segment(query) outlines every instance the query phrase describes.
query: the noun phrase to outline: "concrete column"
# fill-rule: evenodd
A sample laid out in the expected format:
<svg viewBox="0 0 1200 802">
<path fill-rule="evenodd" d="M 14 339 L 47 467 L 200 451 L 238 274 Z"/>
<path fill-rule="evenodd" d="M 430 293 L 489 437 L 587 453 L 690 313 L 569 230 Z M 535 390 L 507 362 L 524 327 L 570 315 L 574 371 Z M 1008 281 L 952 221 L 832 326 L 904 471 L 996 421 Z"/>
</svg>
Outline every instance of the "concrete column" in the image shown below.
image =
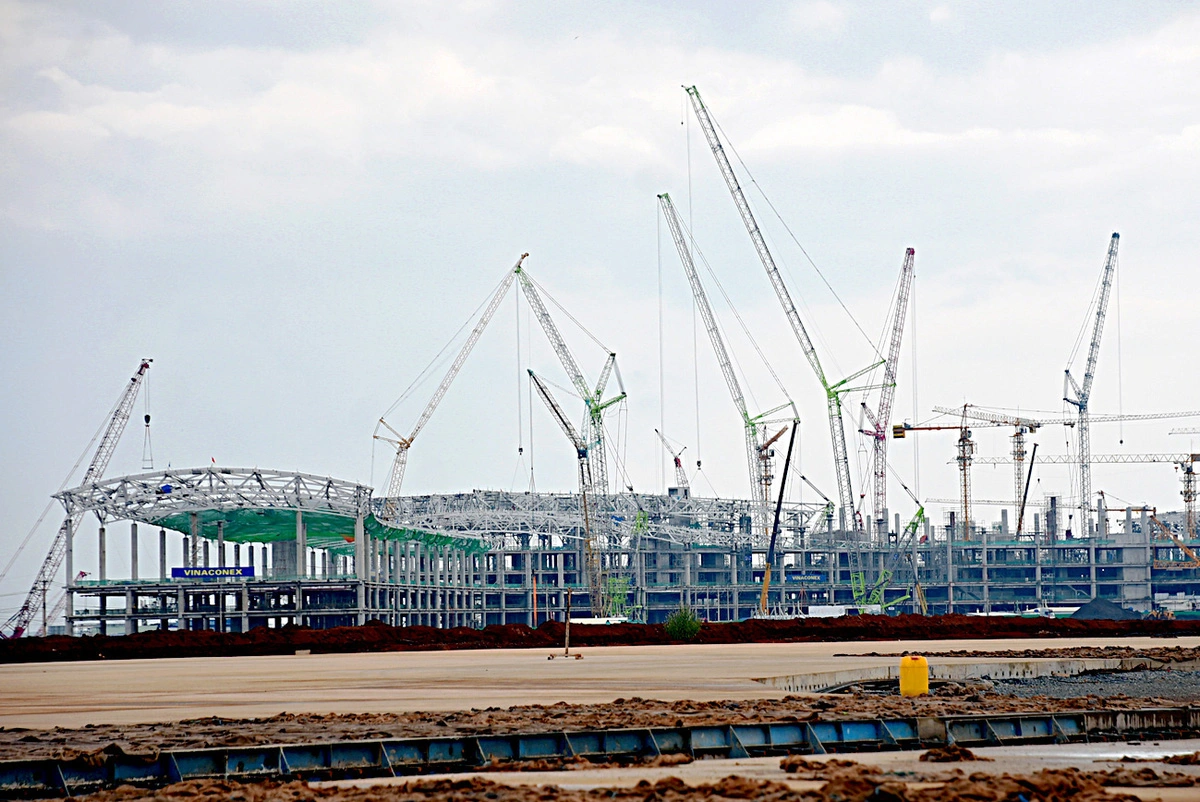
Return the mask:
<svg viewBox="0 0 1200 802">
<path fill-rule="evenodd" d="M 363 544 L 365 537 L 365 529 L 363 516 L 360 512 L 356 517 L 354 531 L 354 566 L 355 574 L 358 579 L 363 579 L 363 571 L 364 553 Z"/>
<path fill-rule="evenodd" d="M 327 580 L 329 577 L 329 554 L 327 550 L 321 550 L 321 576 Z"/>
<path fill-rule="evenodd" d="M 243 583 L 241 589 L 241 620 L 240 631 L 244 633 L 248 631 L 250 627 L 249 618 L 249 609 L 250 603 L 248 585 Z"/>
<path fill-rule="evenodd" d="M 198 513 L 192 512 L 190 515 L 190 542 L 185 559 L 185 565 L 195 567 L 198 558 L 200 527 Z"/>
<path fill-rule="evenodd" d="M 1000 513 L 1001 521 L 1001 533 L 1006 539 L 1009 534 L 1009 524 L 1008 509 L 1001 509 Z"/>
<path fill-rule="evenodd" d="M 167 550 L 167 538 L 165 528 L 160 528 L 159 535 L 159 577 L 160 581 L 165 581 L 167 577 L 167 558 L 166 554 Z M 162 628 L 165 630 L 165 626 Z"/>
<path fill-rule="evenodd" d="M 217 565 L 221 568 L 226 568 L 226 558 L 225 537 L 224 533 L 225 527 L 225 521 L 221 520 L 217 522 Z"/>
<path fill-rule="evenodd" d="M 102 583 L 107 577 L 106 540 L 106 528 L 102 524 L 99 529 L 98 539 L 99 553 L 99 565 L 98 567 L 99 579 Z M 107 608 L 107 595 L 101 595 L 99 599 L 99 609 L 101 618 L 100 625 L 100 634 L 107 634 L 107 622 L 106 618 Z"/>
<path fill-rule="evenodd" d="M 70 588 L 74 583 L 74 529 L 69 526 L 66 529 L 67 538 L 66 545 L 66 554 L 65 558 L 67 573 L 67 587 Z M 74 615 L 74 608 L 67 608 L 67 615 Z"/>
<path fill-rule="evenodd" d="M 240 543 L 233 543 L 233 555 L 234 567 L 241 567 L 241 558 Z"/>
<path fill-rule="evenodd" d="M 301 578 L 304 574 L 306 565 L 306 531 L 302 511 L 296 510 L 296 517 L 295 542 L 296 556 L 295 563 L 297 576 Z"/>
<path fill-rule="evenodd" d="M 65 564 L 67 595 L 66 630 L 67 636 L 74 636 L 74 625 L 72 620 L 75 610 L 73 593 L 72 589 L 75 583 L 74 554 L 73 544 L 74 536 L 73 528 L 69 526 L 66 529 L 65 552 Z"/>
<path fill-rule="evenodd" d="M 314 577 L 318 576 L 317 567 L 317 555 L 315 550 L 309 552 L 310 567 L 309 576 Z"/>
<path fill-rule="evenodd" d="M 263 578 L 267 578 L 269 575 L 269 546 L 264 543 L 261 547 L 261 574 Z"/>
<path fill-rule="evenodd" d="M 204 540 L 202 544 L 202 567 L 206 568 L 210 567 L 210 544 L 208 540 Z"/>
<path fill-rule="evenodd" d="M 136 597 L 132 588 L 126 590 L 125 607 L 125 634 L 128 635 L 137 632 L 136 603 Z"/>
<path fill-rule="evenodd" d="M 138 526 L 136 522 L 131 522 L 130 526 L 131 538 L 130 567 L 130 578 L 136 581 L 139 577 L 138 542 Z"/>
</svg>

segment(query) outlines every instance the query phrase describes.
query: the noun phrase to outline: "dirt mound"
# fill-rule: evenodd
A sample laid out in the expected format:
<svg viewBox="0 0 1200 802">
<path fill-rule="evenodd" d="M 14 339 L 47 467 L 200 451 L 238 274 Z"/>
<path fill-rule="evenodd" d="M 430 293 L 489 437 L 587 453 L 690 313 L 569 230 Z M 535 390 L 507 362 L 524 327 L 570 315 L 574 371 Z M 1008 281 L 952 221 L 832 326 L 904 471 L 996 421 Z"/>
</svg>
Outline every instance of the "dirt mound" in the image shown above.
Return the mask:
<svg viewBox="0 0 1200 802">
<path fill-rule="evenodd" d="M 991 761 L 991 759 L 977 756 L 968 749 L 952 743 L 943 747 L 933 748 L 921 754 L 918 759 L 923 762 L 938 762 Z"/>
<path fill-rule="evenodd" d="M 298 650 L 323 653 L 513 648 L 553 648 L 562 646 L 564 624 L 548 621 L 535 629 L 518 624 L 472 628 L 393 627 L 373 621 L 364 626 L 316 630 L 293 626 L 253 629 L 246 633 L 219 633 L 211 631 L 144 632 L 122 637 L 95 636 L 74 638 L 62 636 L 0 640 L 0 663 L 176 657 L 291 654 Z M 710 644 L 768 642 L 817 642 L 975 638 L 1029 638 L 1200 635 L 1200 620 L 1108 620 L 989 618 L 960 616 L 867 615 L 827 619 L 763 620 L 704 624 L 694 642 Z M 660 624 L 572 625 L 572 646 L 585 647 L 625 645 L 665 645 L 674 643 Z"/>
<path fill-rule="evenodd" d="M 788 696 L 778 699 L 704 701 L 621 698 L 610 703 L 529 705 L 450 711 L 416 711 L 403 713 L 305 714 L 286 713 L 255 719 L 210 717 L 165 723 L 107 724 L 39 730 L 0 727 L 0 760 L 52 758 L 119 746 L 126 754 L 153 755 L 156 751 L 343 740 L 362 740 L 613 729 L 727 725 L 734 722 L 783 723 L 995 713 L 1036 713 L 1093 710 L 1123 710 L 1174 706 L 1166 700 L 1115 695 L 1060 699 L 1043 696 L 1008 697 L 979 686 L 960 686 L 940 688 L 935 696 L 915 698 L 887 697 L 859 693 L 826 697 Z"/>
<path fill-rule="evenodd" d="M 1200 648 L 1175 646 L 1169 647 L 1136 648 L 1117 645 L 1101 646 L 1081 646 L 1057 648 L 1041 648 L 1037 649 L 920 651 L 919 654 L 928 658 L 941 657 L 969 657 L 975 659 L 992 658 L 1011 659 L 1047 658 L 1058 659 L 1117 659 L 1150 660 L 1166 663 L 1179 663 L 1200 661 Z M 894 653 L 869 652 L 865 653 L 837 653 L 833 657 L 869 657 L 891 656 L 899 657 L 910 652 Z"/>
<path fill-rule="evenodd" d="M 1070 617 L 1076 620 L 1099 620 L 1120 621 L 1141 619 L 1140 615 L 1117 605 L 1110 601 L 1098 597 L 1084 604 L 1075 612 Z"/>
</svg>

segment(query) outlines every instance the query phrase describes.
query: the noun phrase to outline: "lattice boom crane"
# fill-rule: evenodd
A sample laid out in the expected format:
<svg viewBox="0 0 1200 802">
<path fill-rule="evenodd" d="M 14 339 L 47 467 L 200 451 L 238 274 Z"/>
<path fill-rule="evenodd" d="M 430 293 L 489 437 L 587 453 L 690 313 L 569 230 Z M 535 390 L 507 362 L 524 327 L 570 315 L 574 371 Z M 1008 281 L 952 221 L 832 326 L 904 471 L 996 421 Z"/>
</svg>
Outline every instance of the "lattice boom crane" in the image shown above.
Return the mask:
<svg viewBox="0 0 1200 802">
<path fill-rule="evenodd" d="M 507 293 L 528 253 L 521 255 L 513 269 L 508 272 L 490 299 L 479 319 L 466 340 L 408 436 L 402 435 L 382 418 L 378 422 L 394 435 L 395 439 L 375 434 L 376 438 L 390 443 L 396 447 L 396 453 L 388 479 L 386 498 L 393 499 L 399 496 L 407 461 L 408 452 L 414 440 L 427 423 L 442 400 Z"/>
<path fill-rule="evenodd" d="M 856 531 L 860 530 L 852 486 L 842 412 L 842 395 L 859 389 L 847 385 L 877 367 L 882 361 L 877 362 L 838 382 L 830 384 L 821 365 L 818 355 L 773 258 L 718 136 L 715 124 L 696 87 L 685 87 L 695 113 L 738 211 L 804 355 L 825 391 L 835 470 L 838 482 L 839 503 L 853 522 L 852 526 Z"/>
<path fill-rule="evenodd" d="M 685 271 L 696 303 L 733 402 L 743 422 L 753 505 L 754 532 L 764 538 L 769 537 L 769 515 L 772 501 L 771 492 L 770 442 L 765 437 L 763 416 L 750 416 L 744 396 L 703 286 L 696 270 L 693 258 L 676 211 L 668 194 L 659 195 L 660 204 Z"/>
<path fill-rule="evenodd" d="M 877 536 L 882 543 L 887 541 L 886 499 L 887 489 L 887 454 L 888 430 L 896 387 L 896 377 L 904 324 L 914 270 L 915 249 L 907 248 L 897 291 L 883 381 L 877 412 L 872 413 L 864 402 L 863 409 L 872 426 L 870 430 L 862 431 L 873 439 L 874 514 Z"/>
<path fill-rule="evenodd" d="M 1090 534 L 1091 458 L 1089 416 L 1088 406 L 1096 367 L 1113 275 L 1117 265 L 1119 234 L 1114 232 L 1111 238 L 1102 277 L 1083 382 L 1080 386 L 1071 374 L 1069 365 L 1065 371 L 1064 384 L 1064 401 L 1077 407 L 1079 424 L 1078 441 L 1078 452 L 1080 491 L 1080 522 L 1085 535 Z"/>
<path fill-rule="evenodd" d="M 689 488 L 689 481 L 681 459 L 682 454 L 686 447 L 677 451 L 673 447 L 663 434 L 658 429 L 654 429 L 656 434 L 667 451 L 671 455 L 673 460 L 676 480 L 676 487 L 683 489 Z"/>
<path fill-rule="evenodd" d="M 545 384 L 533 371 L 529 369 L 528 374 L 538 394 L 562 430 L 576 450 L 584 527 L 584 554 L 589 593 L 589 601 L 594 618 L 604 616 L 608 607 L 599 556 L 591 530 L 589 502 L 591 498 L 595 480 L 591 473 L 588 445 L 572 424 Z"/>
<path fill-rule="evenodd" d="M 604 401 L 603 396 L 609 378 L 615 371 L 620 386 L 621 380 L 619 370 L 616 365 L 616 353 L 610 353 L 595 388 L 590 388 L 575 359 L 544 304 L 532 278 L 519 265 L 516 270 L 522 290 L 559 360 L 579 395 L 586 405 L 587 415 L 581 435 L 588 446 L 588 458 L 593 489 L 600 495 L 607 495 L 609 489 L 603 416 L 606 409 L 627 397 L 622 386 L 617 396 Z"/>
<path fill-rule="evenodd" d="M 79 523 L 79 515 L 68 514 L 61 525 L 46 557 L 22 606 L 2 627 L 11 633 L 7 637 L 17 638 L 24 634 L 37 611 L 46 603 L 46 597 L 65 559 L 68 540 L 73 537 Z M 87 486 L 95 483 L 102 477 L 131 416 L 133 407 L 145 376 L 153 359 L 143 359 L 119 398 L 111 414 L 96 451 L 85 473 L 81 486 Z"/>
</svg>

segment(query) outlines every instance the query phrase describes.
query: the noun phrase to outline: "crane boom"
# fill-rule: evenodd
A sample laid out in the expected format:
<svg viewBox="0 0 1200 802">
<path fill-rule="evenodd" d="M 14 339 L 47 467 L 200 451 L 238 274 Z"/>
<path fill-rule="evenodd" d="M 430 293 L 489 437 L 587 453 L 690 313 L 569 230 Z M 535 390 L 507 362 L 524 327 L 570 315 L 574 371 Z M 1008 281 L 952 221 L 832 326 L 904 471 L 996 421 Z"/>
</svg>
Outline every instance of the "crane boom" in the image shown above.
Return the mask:
<svg viewBox="0 0 1200 802">
<path fill-rule="evenodd" d="M 702 283 L 696 270 L 693 258 L 676 211 L 668 194 L 664 193 L 659 196 L 659 201 L 688 279 L 696 305 L 699 311 L 733 402 L 743 422 L 750 479 L 755 533 L 768 537 L 768 517 L 771 504 L 769 454 L 761 421 L 749 415 L 741 388 Z"/>
<path fill-rule="evenodd" d="M 1078 440 L 1078 450 L 1080 493 L 1080 521 L 1085 535 L 1090 534 L 1091 456 L 1090 448 L 1089 403 L 1113 276 L 1117 263 L 1119 234 L 1114 232 L 1111 237 L 1101 282 L 1082 387 L 1076 383 L 1070 372 L 1069 366 L 1065 371 L 1064 388 L 1064 400 L 1077 408 L 1079 425 Z"/>
<path fill-rule="evenodd" d="M 815 348 L 772 256 L 718 136 L 714 122 L 696 87 L 685 87 L 697 118 L 739 213 L 804 355 L 826 394 L 827 410 L 840 503 L 845 512 L 851 519 L 853 529 L 859 530 L 855 507 L 842 413 L 842 395 L 852 389 L 846 384 L 866 372 L 862 371 L 832 385 L 827 379 Z M 878 362 L 866 370 L 877 367 Z"/>
<path fill-rule="evenodd" d="M 65 559 L 68 541 L 73 537 L 79 523 L 79 515 L 68 514 L 61 525 L 41 566 L 32 586 L 20 608 L 4 625 L 4 629 L 9 629 L 13 638 L 21 637 L 27 629 L 33 617 L 45 602 L 49 589 Z M 82 485 L 87 486 L 96 483 L 103 475 L 129 420 L 139 391 L 152 360 L 144 358 L 123 391 L 111 413 L 96 451 L 85 473 Z"/>
<path fill-rule="evenodd" d="M 1001 424 L 1024 426 L 1032 430 L 1044 426 L 1054 425 L 1075 426 L 1078 421 L 1077 417 L 1065 418 L 1036 418 L 1007 413 L 986 411 L 972 406 L 967 415 L 969 419 Z M 1200 411 L 1181 411 L 1177 412 L 1089 415 L 1089 422 L 1099 423 L 1170 419 L 1200 416 Z M 953 407 L 935 406 L 932 411 L 944 414 L 961 414 L 962 407 Z M 1191 433 L 1193 430 L 1181 429 L 1170 433 Z"/>
<path fill-rule="evenodd" d="M 538 394 L 576 450 L 584 529 L 584 557 L 589 593 L 589 602 L 594 617 L 604 616 L 608 607 L 600 558 L 596 550 L 590 526 L 589 503 L 594 485 L 594 478 L 590 472 L 592 464 L 589 459 L 588 446 L 555 399 L 545 384 L 533 371 L 529 370 L 529 376 Z"/>
<path fill-rule="evenodd" d="M 610 375 L 615 368 L 615 354 L 610 353 L 595 390 L 590 388 L 574 357 L 549 313 L 534 282 L 527 272 L 518 266 L 516 270 L 522 290 L 559 360 L 580 397 L 584 400 L 587 410 L 587 417 L 581 435 L 588 446 L 588 460 L 594 491 L 601 495 L 608 495 L 608 482 L 603 417 L 604 410 L 626 396 L 623 390 L 615 397 L 607 401 L 603 400 L 602 395 Z"/>
<path fill-rule="evenodd" d="M 665 449 L 671 454 L 674 465 L 676 481 L 676 487 L 683 489 L 688 489 L 689 485 L 688 478 L 681 459 L 683 449 L 677 452 L 663 434 L 658 429 L 654 429 L 656 434 L 662 443 Z"/>
<path fill-rule="evenodd" d="M 888 429 L 896 388 L 896 377 L 904 324 L 914 269 L 915 250 L 910 247 L 906 251 L 897 292 L 882 386 L 877 412 L 873 414 L 867 413 L 873 428 L 864 432 L 873 438 L 874 513 L 877 537 L 884 543 L 887 538 L 886 502 Z"/>
<path fill-rule="evenodd" d="M 401 435 L 381 418 L 379 423 L 396 435 L 396 439 L 376 435 L 376 438 L 394 444 L 397 450 L 388 480 L 386 499 L 399 496 L 407 461 L 407 455 L 413 441 L 430 419 L 489 323 L 512 284 L 516 274 L 520 272 L 522 262 L 529 254 L 521 255 L 513 269 L 508 272 L 490 299 L 479 319 L 466 340 L 408 436 Z"/>
</svg>

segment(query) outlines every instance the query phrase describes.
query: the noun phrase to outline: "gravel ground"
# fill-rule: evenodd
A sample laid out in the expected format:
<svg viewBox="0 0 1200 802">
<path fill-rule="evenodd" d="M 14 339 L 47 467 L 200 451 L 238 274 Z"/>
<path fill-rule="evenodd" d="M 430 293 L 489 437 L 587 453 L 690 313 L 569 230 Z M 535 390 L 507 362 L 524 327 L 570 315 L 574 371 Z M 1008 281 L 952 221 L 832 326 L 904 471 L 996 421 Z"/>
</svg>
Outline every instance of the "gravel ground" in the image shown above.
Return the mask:
<svg viewBox="0 0 1200 802">
<path fill-rule="evenodd" d="M 1137 697 L 1153 697 L 1181 702 L 1200 701 L 1200 672 L 1155 670 L 1090 674 L 1071 677 L 1047 677 L 1032 679 L 994 680 L 994 692 L 1019 697 L 1045 696 L 1058 699 L 1073 698 L 1090 695 L 1105 697 L 1119 694 Z"/>
</svg>

